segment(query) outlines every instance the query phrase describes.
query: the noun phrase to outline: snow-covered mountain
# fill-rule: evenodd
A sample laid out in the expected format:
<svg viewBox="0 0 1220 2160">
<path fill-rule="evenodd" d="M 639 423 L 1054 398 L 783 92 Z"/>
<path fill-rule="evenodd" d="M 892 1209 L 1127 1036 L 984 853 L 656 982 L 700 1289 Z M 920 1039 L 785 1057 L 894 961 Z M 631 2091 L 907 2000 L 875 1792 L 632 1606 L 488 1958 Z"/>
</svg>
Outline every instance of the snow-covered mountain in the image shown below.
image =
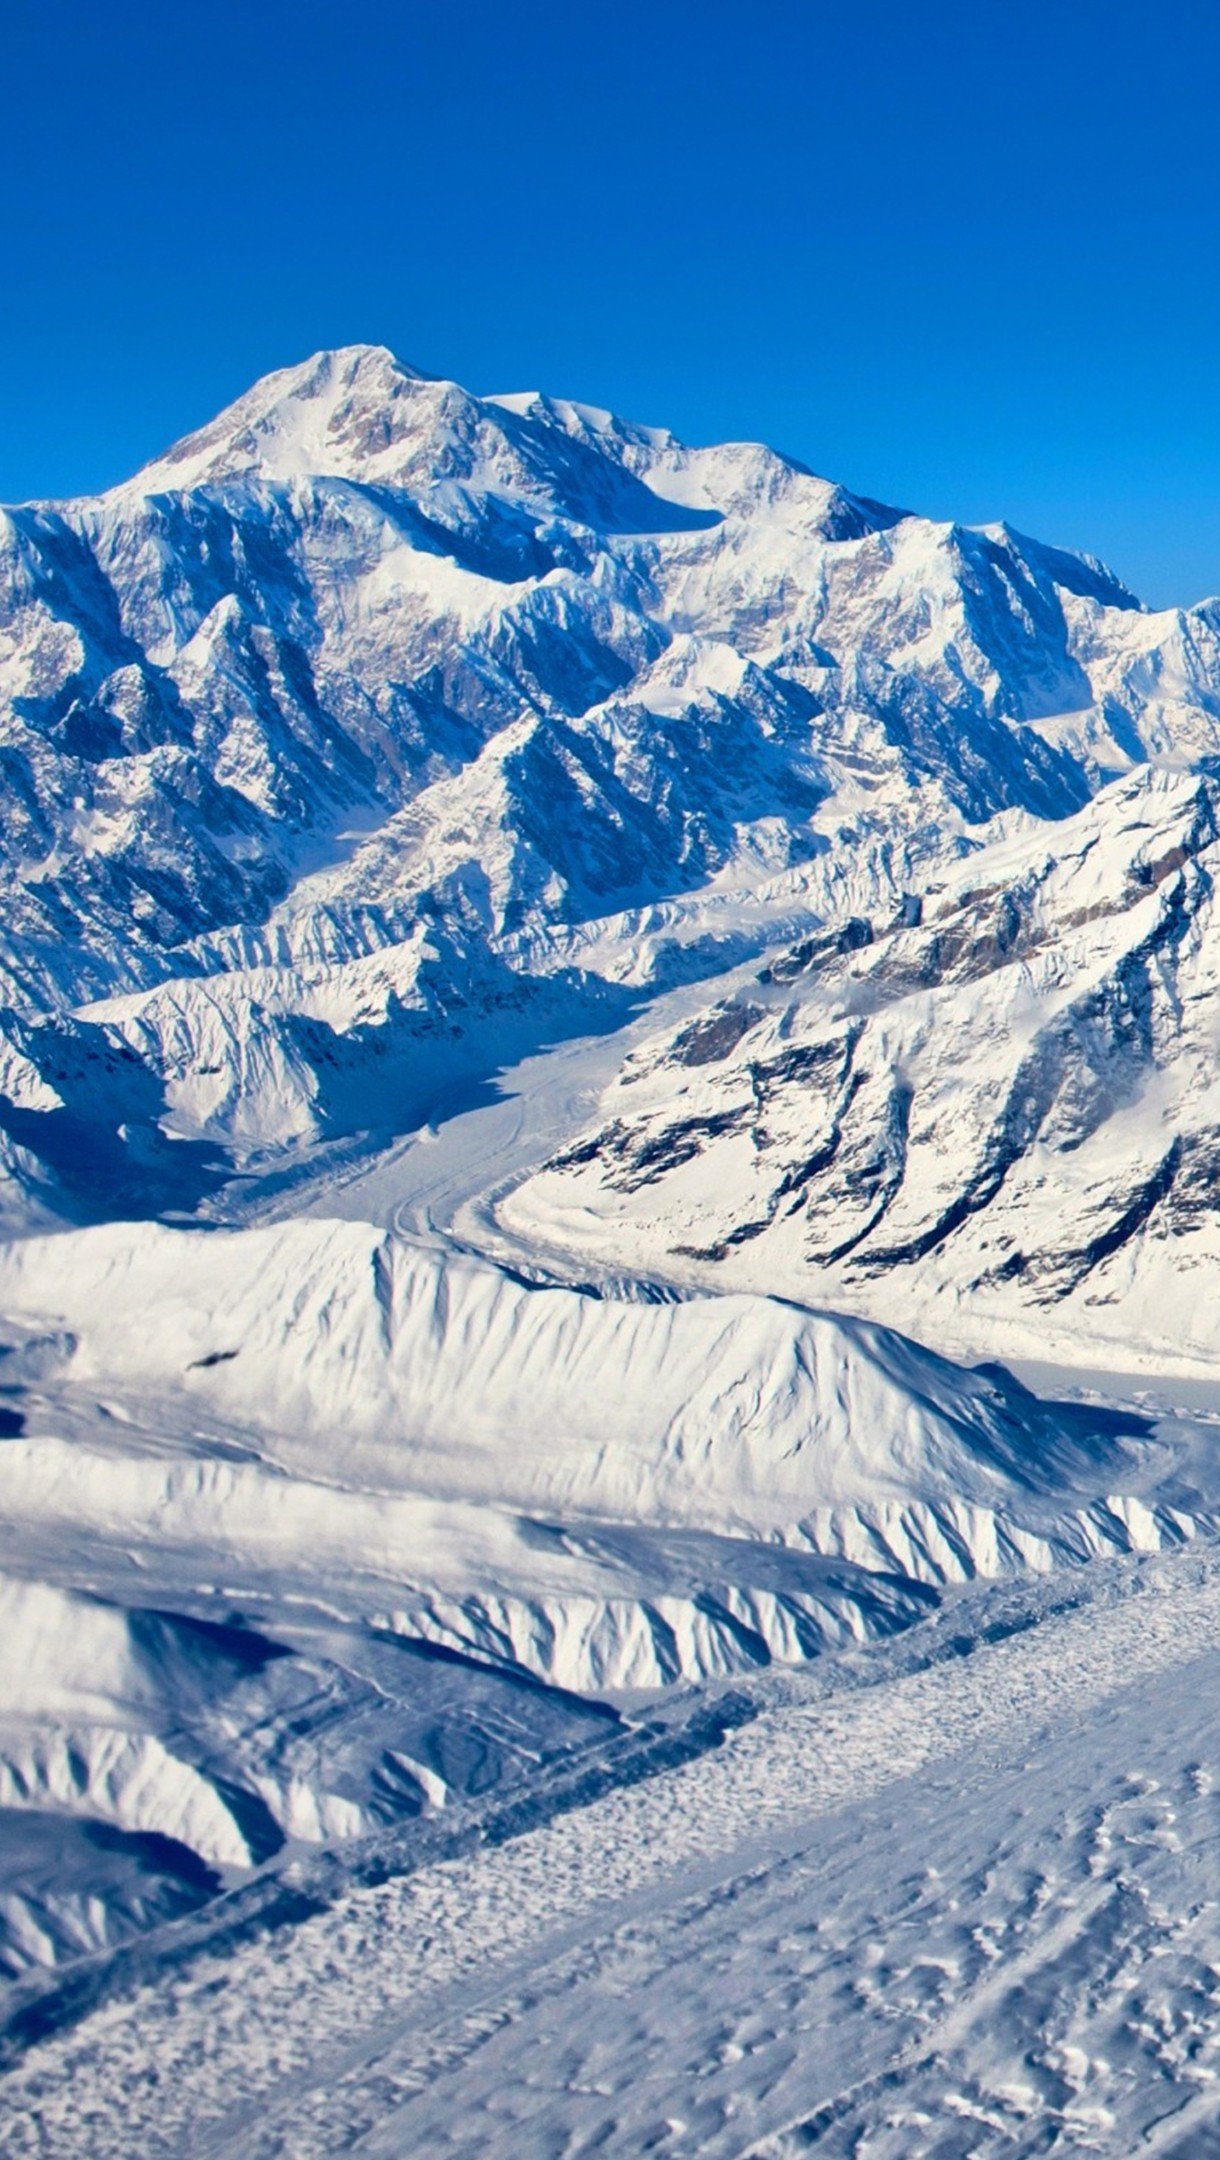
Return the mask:
<svg viewBox="0 0 1220 2160">
<path fill-rule="evenodd" d="M 1197 1548 L 1220 1524 L 1209 1409 L 1167 1396 L 1041 1400 L 996 1356 L 1190 1375 L 1205 1390 L 1217 1360 L 1220 603 L 1152 614 L 1099 563 L 1012 532 L 944 525 L 858 497 L 757 444 L 689 448 L 664 431 L 540 394 L 480 398 L 357 346 L 273 376 L 107 495 L 0 512 L 0 1625 L 18 1650 L 0 1676 L 0 2018 L 14 2048 L 121 1984 L 137 1959 L 239 1940 L 328 1899 L 700 1754 L 793 1669 L 821 1661 L 862 1687 L 883 1642 L 992 1643 L 1043 1578 Z"/>
<path fill-rule="evenodd" d="M 1151 758 L 1196 765 L 1220 749 L 1220 614 L 1209 607 L 1150 616 L 1102 566 L 997 529 L 945 527 L 858 499 L 758 445 L 697 450 L 589 408 L 535 396 L 480 399 L 406 369 L 379 348 L 350 348 L 268 378 L 202 431 L 102 498 L 11 509 L 0 524 L 0 711 L 6 779 L 1 853 L 7 1162 L 19 1188 L 70 1217 L 194 1206 L 217 1182 L 216 1146 L 243 1152 L 413 1122 L 431 1081 L 495 1070 L 506 1016 L 513 1045 L 616 1018 L 632 992 L 703 974 L 843 910 L 850 883 L 890 907 L 1006 808 L 1045 819 L 1077 811 L 1106 776 Z M 393 1076 L 369 1101 L 368 1072 Z"/>
<path fill-rule="evenodd" d="M 1211 776 L 1140 769 L 1061 824 L 996 834 L 983 852 L 943 874 L 898 918 L 852 917 L 775 955 L 719 1002 L 633 1053 L 602 1098 L 599 1117 L 505 1204 L 515 1228 L 606 1258 L 726 1283 L 783 1283 L 791 1293 L 884 1312 L 939 1340 L 1073 1357 L 1073 1346 L 1180 1367 L 1220 1351 L 1220 1322 L 1212 1287 L 1220 1246 L 1220 1094 L 1218 1088 L 1220 793 Z"/>
</svg>

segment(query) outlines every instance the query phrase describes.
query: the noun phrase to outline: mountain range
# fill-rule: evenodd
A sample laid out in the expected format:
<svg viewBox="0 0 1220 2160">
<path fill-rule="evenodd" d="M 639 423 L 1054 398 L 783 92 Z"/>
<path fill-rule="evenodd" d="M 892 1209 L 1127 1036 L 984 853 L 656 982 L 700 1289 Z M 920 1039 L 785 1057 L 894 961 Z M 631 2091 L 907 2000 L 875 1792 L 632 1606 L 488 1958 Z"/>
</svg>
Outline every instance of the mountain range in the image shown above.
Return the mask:
<svg viewBox="0 0 1220 2160">
<path fill-rule="evenodd" d="M 0 511 L 0 1609 L 14 1654 L 0 1678 L 0 2037 L 15 2056 L 140 1985 L 385 1881 L 700 1756 L 766 1707 L 773 1674 L 831 1665 L 864 1688 L 864 1657 L 900 1637 L 957 1657 L 959 1599 L 1057 1596 L 1034 1586 L 1206 1542 L 1220 1523 L 1209 1417 L 1174 1397 L 1093 1387 L 1097 1371 L 1198 1381 L 1219 1353 L 1220 603 L 1151 612 L 1100 562 L 1012 531 L 938 523 L 854 494 L 758 444 L 695 448 L 592 407 L 532 393 L 479 397 L 357 345 L 267 377 L 207 426 L 104 495 Z"/>
<path fill-rule="evenodd" d="M 942 526 L 854 496 L 758 445 L 691 450 L 664 432 L 541 395 L 477 398 L 358 346 L 267 378 L 208 426 L 106 496 L 9 510 L 0 521 L 0 710 L 3 716 L 3 1149 L 10 1222 L 196 1210 L 227 1178 L 308 1143 L 409 1130 L 457 1078 L 484 1079 L 532 1041 L 616 1024 L 654 993 L 858 917 L 879 928 L 909 911 L 942 868 L 984 846 L 997 815 L 1039 826 L 1081 812 L 1117 776 L 1171 766 L 1205 774 L 1220 745 L 1220 616 L 1214 606 L 1149 614 L 1101 564 L 994 528 Z"/>
</svg>

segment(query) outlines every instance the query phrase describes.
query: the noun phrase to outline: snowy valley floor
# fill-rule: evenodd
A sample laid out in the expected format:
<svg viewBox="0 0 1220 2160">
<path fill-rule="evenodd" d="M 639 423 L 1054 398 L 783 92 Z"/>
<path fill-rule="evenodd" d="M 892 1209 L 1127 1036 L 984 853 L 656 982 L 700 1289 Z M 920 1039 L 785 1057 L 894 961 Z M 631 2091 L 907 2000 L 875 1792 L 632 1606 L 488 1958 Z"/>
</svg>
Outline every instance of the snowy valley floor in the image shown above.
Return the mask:
<svg viewBox="0 0 1220 2160">
<path fill-rule="evenodd" d="M 1199 1548 L 966 1595 L 930 1624 L 846 1664 L 748 1682 L 758 1714 L 708 1754 L 512 1839 L 345 1896 L 302 1924 L 189 1964 L 30 2051 L 6 2079 L 4 2149 L 14 2154 L 283 2156 L 378 2155 L 774 2154 L 1211 2153 L 1220 2143 L 1220 1556 Z"/>
</svg>

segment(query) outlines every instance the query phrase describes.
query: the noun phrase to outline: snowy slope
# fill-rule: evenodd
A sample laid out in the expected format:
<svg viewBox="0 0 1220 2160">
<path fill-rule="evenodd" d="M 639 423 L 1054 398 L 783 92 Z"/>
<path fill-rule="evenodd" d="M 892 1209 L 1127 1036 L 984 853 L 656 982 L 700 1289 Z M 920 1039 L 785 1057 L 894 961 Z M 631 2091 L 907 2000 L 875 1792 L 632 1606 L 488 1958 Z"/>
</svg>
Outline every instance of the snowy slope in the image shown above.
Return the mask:
<svg viewBox="0 0 1220 2160">
<path fill-rule="evenodd" d="M 425 1249 L 358 1223 L 300 1219 L 271 1230 L 210 1233 L 121 1224 L 11 1244 L 0 1256 L 0 1303 L 8 1315 L 0 1470 L 0 1618 L 14 1646 L 0 1681 L 0 1956 L 29 1990 L 59 1961 L 101 1957 L 316 1847 L 359 1850 L 402 1826 L 429 1822 L 480 1795 L 521 1790 L 526 1812 L 566 1765 L 607 1782 L 634 1745 L 632 1720 L 606 1708 L 876 1644 L 926 1622 L 949 1584 L 1075 1570 L 1114 1555 L 1169 1550 L 1212 1534 L 1216 1511 L 1198 1482 L 1199 1446 L 1144 1416 L 1036 1399 L 997 1368 L 966 1372 L 884 1329 L 751 1295 L 667 1301 L 530 1285 L 482 1262 Z"/>
<path fill-rule="evenodd" d="M 64 1373 L 76 1386 L 146 1388 L 178 1398 L 181 1424 L 197 1403 L 232 1428 L 272 1435 L 278 1463 L 337 1484 L 358 1480 L 382 1493 L 421 1492 L 551 1514 L 819 1543 L 854 1509 L 921 1522 L 928 1550 L 906 1570 L 949 1577 L 1000 1564 L 994 1516 L 1089 1491 L 1140 1459 L 1080 1416 L 1047 1409 L 999 1369 L 967 1373 L 885 1329 L 750 1295 L 650 1303 L 525 1284 L 486 1264 L 419 1250 L 360 1224 L 301 1221 L 273 1230 L 224 1234 L 116 1227 L 23 1242 L 0 1253 L 0 1301 L 8 1312 L 74 1343 Z M 1005 1524 L 1011 1558 L 1022 1556 L 1021 1535 Z"/>
<path fill-rule="evenodd" d="M 1218 1251 L 1213 1189 L 1217 1170 L 1216 1001 L 1220 962 L 1215 905 L 1220 801 L 1212 778 L 1140 771 L 1053 831 L 1020 829 L 931 886 L 913 922 L 859 918 L 781 953 L 722 1002 L 636 1052 L 602 1099 L 600 1121 L 505 1204 L 514 1226 L 603 1255 L 728 1283 L 785 1282 L 810 1297 L 881 1310 L 947 1339 L 1121 1358 L 1136 1353 L 1166 1362 L 1215 1359 L 1220 1341 L 1211 1277 Z"/>
</svg>

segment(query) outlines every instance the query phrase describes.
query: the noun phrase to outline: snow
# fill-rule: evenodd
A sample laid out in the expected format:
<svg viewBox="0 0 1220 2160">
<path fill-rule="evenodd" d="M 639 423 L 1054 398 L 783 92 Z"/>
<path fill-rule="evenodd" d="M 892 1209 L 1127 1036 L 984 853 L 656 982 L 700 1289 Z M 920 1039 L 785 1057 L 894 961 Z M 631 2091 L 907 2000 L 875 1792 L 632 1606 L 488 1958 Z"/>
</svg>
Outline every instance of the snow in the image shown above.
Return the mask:
<svg viewBox="0 0 1220 2160">
<path fill-rule="evenodd" d="M 909 2155 L 1210 2150 L 1215 2047 L 1214 1682 L 1219 1647 L 1217 1213 L 1218 608 L 1150 612 L 1093 558 L 872 503 L 755 443 L 703 447 L 542 392 L 483 398 L 358 345 L 280 371 L 108 495 L 0 515 L 0 1629 L 0 2105 L 14 2154 L 616 2153 Z"/>
<path fill-rule="evenodd" d="M 0 1302 L 28 1326 L 64 1329 L 76 1344 L 64 1374 L 75 1385 L 148 1386 L 239 1428 L 273 1434 L 276 1460 L 337 1482 L 354 1472 L 384 1491 L 430 1489 L 469 1500 L 758 1536 L 813 1537 L 812 1511 L 860 1507 L 1002 1506 L 1051 1493 L 1061 1499 L 1139 1460 L 1076 1417 L 1060 1420 L 997 1373 L 968 1374 L 884 1329 L 745 1294 L 654 1304 L 522 1284 L 489 1264 L 424 1250 L 356 1223 L 307 1220 L 264 1230 L 208 1233 L 116 1226 L 23 1241 L 0 1252 Z"/>
<path fill-rule="evenodd" d="M 1098 2150 L 1118 2154 L 1157 2122 L 1184 2136 L 1209 2105 L 1215 1902 L 1186 1897 L 1204 1865 L 1196 1838 L 1213 1813 L 1212 1778 L 1164 1710 L 1206 1699 L 1220 1639 L 1215 1567 L 1193 1559 L 1102 1587 L 1096 1601 L 959 1657 L 804 1702 L 790 1692 L 698 1762 L 578 1809 L 511 1842 L 346 1896 L 290 1932 L 255 1940 L 139 1987 L 119 2018 L 101 2009 L 13 2076 L 17 2153 L 88 2134 L 93 2154 L 178 2151 L 186 2134 L 216 2154 L 438 2149 L 494 2155 L 600 2135 L 603 2150 L 633 2153 L 668 2120 L 672 2152 L 800 2151 L 817 2120 L 842 2152 L 862 2133 L 890 2151 L 918 2149 L 933 2121 L 954 2124 L 940 2151 L 1069 2150 L 1087 2119 Z"/>
<path fill-rule="evenodd" d="M 749 1019 L 717 1057 L 687 1059 L 682 1029 L 640 1047 L 611 1082 L 585 1132 L 503 1201 L 502 1216 L 512 1234 L 581 1249 L 602 1263 L 645 1262 L 690 1282 L 755 1288 L 782 1279 L 811 1299 L 883 1313 L 959 1351 L 1135 1363 L 1179 1371 L 1213 1363 L 1220 1345 L 1208 1284 L 1215 1225 L 1204 1197 L 1215 1124 L 1215 807 L 1211 781 L 1157 771 L 1132 774 L 1055 831 L 1024 826 L 940 878 L 916 926 L 880 924 L 863 945 L 821 955 L 801 947 L 751 977 L 743 971 L 722 1011 Z"/>
</svg>

